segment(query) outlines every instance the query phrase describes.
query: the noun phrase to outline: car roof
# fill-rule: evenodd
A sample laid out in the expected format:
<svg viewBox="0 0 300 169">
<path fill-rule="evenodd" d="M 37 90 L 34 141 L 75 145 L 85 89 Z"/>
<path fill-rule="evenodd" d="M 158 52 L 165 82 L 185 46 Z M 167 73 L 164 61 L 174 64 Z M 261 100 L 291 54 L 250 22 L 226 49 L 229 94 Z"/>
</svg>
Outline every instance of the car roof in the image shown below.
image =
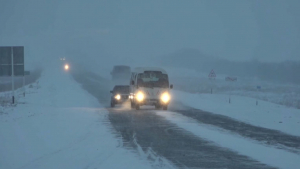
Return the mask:
<svg viewBox="0 0 300 169">
<path fill-rule="evenodd" d="M 115 65 L 114 68 L 130 68 L 130 66 L 124 65 Z"/>
<path fill-rule="evenodd" d="M 129 85 L 115 85 L 114 88 L 117 87 L 129 87 Z"/>
<path fill-rule="evenodd" d="M 159 71 L 163 73 L 163 74 L 167 74 L 167 73 L 164 69 L 157 67 L 136 67 L 133 71 L 133 72 L 138 73 L 144 73 L 146 71 Z"/>
</svg>

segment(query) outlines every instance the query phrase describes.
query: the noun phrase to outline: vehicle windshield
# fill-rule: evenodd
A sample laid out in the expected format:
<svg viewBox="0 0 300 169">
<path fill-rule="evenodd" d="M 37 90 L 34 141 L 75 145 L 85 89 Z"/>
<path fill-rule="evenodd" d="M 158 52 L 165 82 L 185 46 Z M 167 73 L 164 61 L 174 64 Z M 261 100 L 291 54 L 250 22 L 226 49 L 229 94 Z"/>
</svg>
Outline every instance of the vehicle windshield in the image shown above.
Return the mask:
<svg viewBox="0 0 300 169">
<path fill-rule="evenodd" d="M 129 93 L 129 86 L 115 86 L 113 90 L 115 92 L 113 93 L 127 94 Z"/>
<path fill-rule="evenodd" d="M 158 71 L 146 71 L 146 72 L 139 74 L 138 73 L 137 84 L 140 87 L 147 87 L 154 88 L 152 87 L 168 88 L 169 84 L 168 77 L 169 76 Z"/>
</svg>

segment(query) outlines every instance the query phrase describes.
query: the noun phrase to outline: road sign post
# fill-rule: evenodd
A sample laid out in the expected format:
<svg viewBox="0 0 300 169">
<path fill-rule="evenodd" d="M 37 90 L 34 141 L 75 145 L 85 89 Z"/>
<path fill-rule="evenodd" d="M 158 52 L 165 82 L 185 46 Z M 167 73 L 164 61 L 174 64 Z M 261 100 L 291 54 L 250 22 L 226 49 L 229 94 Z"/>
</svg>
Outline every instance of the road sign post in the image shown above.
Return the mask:
<svg viewBox="0 0 300 169">
<path fill-rule="evenodd" d="M 24 47 L 22 46 L 8 46 L 6 47 L 0 47 L 0 76 L 11 76 L 12 82 L 12 102 L 14 105 L 15 101 L 14 82 L 14 76 L 24 76 Z"/>
<path fill-rule="evenodd" d="M 216 78 L 216 74 L 213 69 L 212 69 L 208 76 L 210 80 L 211 79 L 215 79 Z"/>
</svg>

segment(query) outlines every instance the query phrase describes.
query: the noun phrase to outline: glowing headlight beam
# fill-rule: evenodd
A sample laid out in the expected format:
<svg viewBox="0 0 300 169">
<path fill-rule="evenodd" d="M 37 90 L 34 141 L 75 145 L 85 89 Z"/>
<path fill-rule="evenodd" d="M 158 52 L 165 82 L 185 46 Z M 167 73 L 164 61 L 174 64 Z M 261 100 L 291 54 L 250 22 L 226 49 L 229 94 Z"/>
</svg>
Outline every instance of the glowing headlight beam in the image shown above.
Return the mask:
<svg viewBox="0 0 300 169">
<path fill-rule="evenodd" d="M 136 95 L 137 102 L 138 101 L 140 102 L 144 100 L 144 94 L 142 92 L 138 92 Z"/>
<path fill-rule="evenodd" d="M 167 93 L 163 93 L 161 97 L 161 99 L 164 103 L 168 103 L 170 100 L 170 95 Z"/>
<path fill-rule="evenodd" d="M 65 70 L 69 70 L 69 65 L 67 63 L 64 67 Z"/>
<path fill-rule="evenodd" d="M 120 100 L 121 98 L 121 97 L 118 93 L 115 97 L 115 99 Z"/>
</svg>

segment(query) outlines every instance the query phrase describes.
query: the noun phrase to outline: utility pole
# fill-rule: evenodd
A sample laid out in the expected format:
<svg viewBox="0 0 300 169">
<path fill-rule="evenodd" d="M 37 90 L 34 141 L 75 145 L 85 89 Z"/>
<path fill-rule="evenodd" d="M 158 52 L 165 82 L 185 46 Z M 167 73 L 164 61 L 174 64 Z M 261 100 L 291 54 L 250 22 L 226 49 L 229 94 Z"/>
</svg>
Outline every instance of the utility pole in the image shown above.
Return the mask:
<svg viewBox="0 0 300 169">
<path fill-rule="evenodd" d="M 11 54 L 12 68 L 12 104 L 16 103 L 15 102 L 15 98 L 14 85 L 14 60 L 13 47 L 11 47 Z"/>
</svg>

